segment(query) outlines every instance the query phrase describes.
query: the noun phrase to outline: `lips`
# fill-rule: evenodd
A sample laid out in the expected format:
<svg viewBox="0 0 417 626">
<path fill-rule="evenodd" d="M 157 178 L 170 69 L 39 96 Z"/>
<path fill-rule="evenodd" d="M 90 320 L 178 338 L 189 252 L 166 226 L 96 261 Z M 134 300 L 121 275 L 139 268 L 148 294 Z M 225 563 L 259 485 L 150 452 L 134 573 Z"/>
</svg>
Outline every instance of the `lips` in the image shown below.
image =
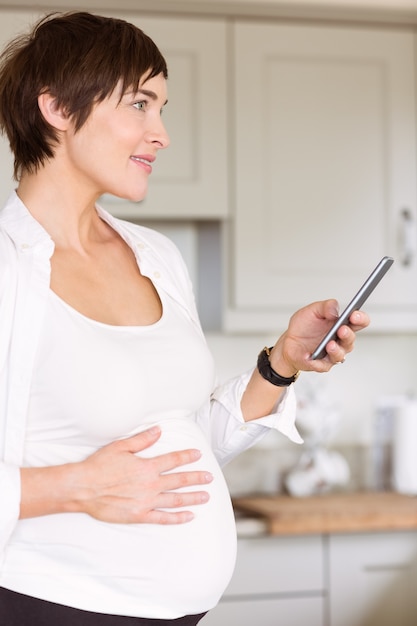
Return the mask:
<svg viewBox="0 0 417 626">
<path fill-rule="evenodd" d="M 153 163 L 155 159 L 155 157 L 151 155 L 142 156 L 136 155 L 134 155 L 130 157 L 132 161 L 133 161 L 143 168 L 146 172 L 150 174 L 152 172 L 152 168 L 151 163 Z"/>
</svg>

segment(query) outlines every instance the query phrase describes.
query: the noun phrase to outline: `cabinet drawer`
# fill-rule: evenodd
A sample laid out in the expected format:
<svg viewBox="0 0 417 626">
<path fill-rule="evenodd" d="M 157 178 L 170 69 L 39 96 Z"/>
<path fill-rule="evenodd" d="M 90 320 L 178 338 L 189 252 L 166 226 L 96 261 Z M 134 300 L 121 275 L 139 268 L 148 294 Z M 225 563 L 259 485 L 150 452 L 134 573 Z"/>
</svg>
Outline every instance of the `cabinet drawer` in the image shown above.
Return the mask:
<svg viewBox="0 0 417 626">
<path fill-rule="evenodd" d="M 206 616 L 201 622 L 202 626 L 253 626 L 257 624 L 264 626 L 299 626 L 303 625 L 314 626 L 323 626 L 323 599 L 316 597 L 307 598 L 299 597 L 289 598 L 267 599 L 244 601 L 226 601 L 221 603 Z"/>
<path fill-rule="evenodd" d="M 414 626 L 417 622 L 417 604 L 416 591 L 417 569 L 417 534 L 414 530 L 401 532 L 335 535 L 330 537 L 329 546 L 330 598 L 330 626 Z"/>
<path fill-rule="evenodd" d="M 287 537 L 274 537 L 243 539 L 238 541 L 237 563 L 233 577 L 225 593 L 225 597 L 240 595 L 266 593 L 277 593 L 315 591 L 320 591 L 324 588 L 322 536 Z"/>
</svg>

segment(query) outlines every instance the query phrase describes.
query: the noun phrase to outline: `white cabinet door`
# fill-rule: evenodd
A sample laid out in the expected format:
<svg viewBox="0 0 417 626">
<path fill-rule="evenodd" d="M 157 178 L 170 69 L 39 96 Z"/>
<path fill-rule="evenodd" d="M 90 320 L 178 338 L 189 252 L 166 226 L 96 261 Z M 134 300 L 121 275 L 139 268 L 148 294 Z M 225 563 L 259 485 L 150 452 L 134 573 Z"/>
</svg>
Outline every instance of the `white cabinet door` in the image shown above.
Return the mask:
<svg viewBox="0 0 417 626">
<path fill-rule="evenodd" d="M 170 148 L 159 152 L 150 180 L 148 197 L 141 203 L 131 203 L 109 196 L 104 197 L 100 203 L 114 214 L 129 218 L 202 218 L 213 219 L 226 216 L 228 209 L 227 186 L 226 81 L 226 25 L 224 21 L 213 19 L 198 19 L 143 16 L 139 14 L 118 14 L 114 11 L 105 14 L 128 20 L 140 27 L 153 38 L 168 61 L 168 104 L 164 110 L 163 116 L 171 141 Z M 0 14 L 0 46 L 19 32 L 25 32 L 33 22 L 44 13 L 39 11 L 21 12 L 1 9 Z M 4 202 L 15 184 L 12 179 L 12 160 L 6 139 L 1 136 L 0 141 L 1 168 L 0 173 L 0 202 Z"/>
<path fill-rule="evenodd" d="M 417 619 L 417 532 L 392 532 L 357 535 L 353 534 L 349 535 L 331 536 L 329 540 L 330 603 L 330 626 L 415 626 Z"/>
<path fill-rule="evenodd" d="M 236 567 L 231 581 L 225 593 L 226 597 L 245 596 L 253 594 L 281 594 L 285 593 L 302 595 L 306 591 L 308 595 L 313 592 L 322 593 L 324 586 L 323 546 L 322 535 L 310 536 L 270 536 L 263 538 L 239 539 L 238 544 Z"/>
<path fill-rule="evenodd" d="M 324 602 L 324 579 L 323 538 L 318 535 L 297 537 L 271 537 L 247 539 L 239 539 L 235 572 L 220 604 L 208 614 L 201 623 L 205 626 L 253 626 L 257 624 L 261 626 L 323 626 Z"/>
<path fill-rule="evenodd" d="M 372 316 L 372 330 L 417 329 L 416 194 L 416 155 L 414 33 L 400 30 L 238 22 L 234 30 L 235 104 L 236 203 L 232 237 L 234 248 L 230 254 L 231 276 L 230 302 L 225 325 L 231 330 L 276 330 L 296 308 L 317 299 L 337 297 L 342 305 L 347 303 L 383 255 L 395 256 L 396 263 L 365 306 Z"/>
</svg>

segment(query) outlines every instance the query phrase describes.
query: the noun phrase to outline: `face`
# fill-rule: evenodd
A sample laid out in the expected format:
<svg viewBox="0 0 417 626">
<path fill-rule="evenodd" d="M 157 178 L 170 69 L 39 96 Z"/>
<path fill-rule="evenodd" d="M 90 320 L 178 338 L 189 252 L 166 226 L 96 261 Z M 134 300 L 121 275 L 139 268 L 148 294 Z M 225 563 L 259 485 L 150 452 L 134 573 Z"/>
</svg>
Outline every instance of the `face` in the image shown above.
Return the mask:
<svg viewBox="0 0 417 626">
<path fill-rule="evenodd" d="M 143 200 L 147 192 L 149 177 L 152 171 L 152 166 L 159 150 L 169 145 L 169 139 L 161 118 L 162 109 L 167 99 L 166 79 L 161 74 L 139 84 L 138 91 L 124 93 L 120 101 L 120 92 L 117 88 L 107 99 L 95 106 L 87 121 L 78 132 L 67 134 L 65 145 L 70 167 L 75 168 L 77 182 L 98 197 L 104 193 L 109 193 L 133 201 Z"/>
</svg>

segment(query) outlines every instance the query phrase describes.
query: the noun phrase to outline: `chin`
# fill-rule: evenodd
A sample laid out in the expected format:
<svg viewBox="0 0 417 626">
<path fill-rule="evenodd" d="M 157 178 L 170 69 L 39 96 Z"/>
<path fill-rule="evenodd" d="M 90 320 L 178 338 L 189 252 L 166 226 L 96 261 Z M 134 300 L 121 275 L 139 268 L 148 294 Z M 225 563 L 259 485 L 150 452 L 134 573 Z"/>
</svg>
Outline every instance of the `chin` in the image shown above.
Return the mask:
<svg viewBox="0 0 417 626">
<path fill-rule="evenodd" d="M 146 196 L 146 192 L 141 192 L 131 193 L 123 192 L 109 191 L 102 195 L 107 196 L 112 196 L 119 199 L 131 202 L 136 203 L 140 202 L 144 200 Z"/>
<path fill-rule="evenodd" d="M 125 191 L 119 194 L 119 197 L 128 201 L 137 203 L 142 201 L 146 198 L 147 192 L 147 188 L 145 189 L 137 190 L 133 190 L 129 192 Z"/>
</svg>

